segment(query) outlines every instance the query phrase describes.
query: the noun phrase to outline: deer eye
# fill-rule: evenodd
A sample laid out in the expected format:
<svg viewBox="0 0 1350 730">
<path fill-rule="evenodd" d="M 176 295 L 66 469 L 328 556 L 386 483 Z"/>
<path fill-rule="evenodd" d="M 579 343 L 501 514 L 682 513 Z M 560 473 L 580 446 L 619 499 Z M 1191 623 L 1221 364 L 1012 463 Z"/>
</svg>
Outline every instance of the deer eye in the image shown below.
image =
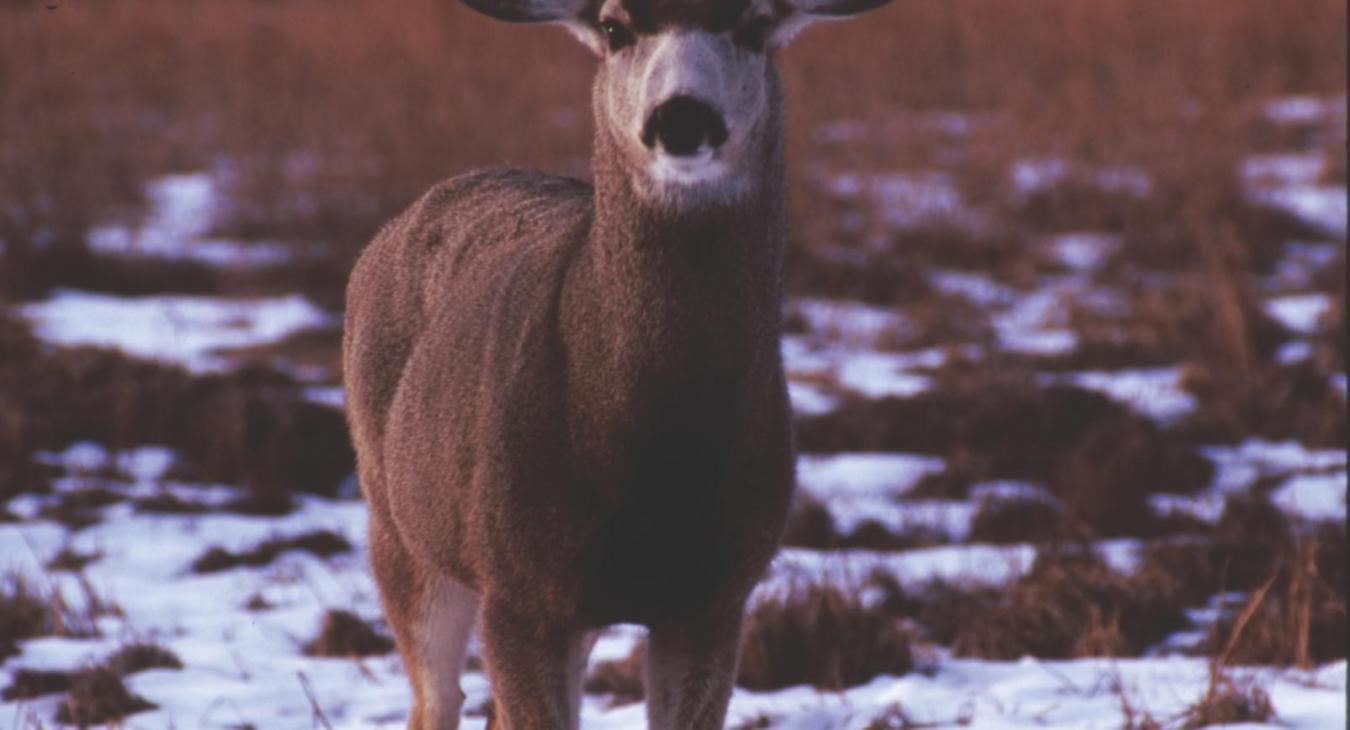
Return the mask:
<svg viewBox="0 0 1350 730">
<path fill-rule="evenodd" d="M 743 47 L 756 52 L 764 50 L 773 27 L 773 20 L 766 16 L 758 16 L 747 21 L 736 30 L 734 36 L 735 42 Z"/>
<path fill-rule="evenodd" d="M 635 39 L 632 33 L 619 21 L 611 17 L 602 21 L 599 26 L 604 36 L 608 47 L 610 51 L 618 51 L 632 44 Z"/>
</svg>

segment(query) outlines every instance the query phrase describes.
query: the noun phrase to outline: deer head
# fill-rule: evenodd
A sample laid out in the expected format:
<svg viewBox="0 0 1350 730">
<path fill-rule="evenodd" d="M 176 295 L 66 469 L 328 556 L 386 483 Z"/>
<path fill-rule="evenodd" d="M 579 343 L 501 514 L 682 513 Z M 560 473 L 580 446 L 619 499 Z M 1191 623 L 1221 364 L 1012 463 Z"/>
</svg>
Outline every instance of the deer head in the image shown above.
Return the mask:
<svg viewBox="0 0 1350 730">
<path fill-rule="evenodd" d="M 625 173 L 633 189 L 647 199 L 665 201 L 734 200 L 751 187 L 765 144 L 776 144 L 781 114 L 773 54 L 813 20 L 848 17 L 886 4 L 890 0 L 463 0 L 467 5 L 490 16 L 512 22 L 549 22 L 563 24 L 601 60 L 594 88 L 595 123 L 604 149 L 596 153 L 609 155 Z"/>
</svg>

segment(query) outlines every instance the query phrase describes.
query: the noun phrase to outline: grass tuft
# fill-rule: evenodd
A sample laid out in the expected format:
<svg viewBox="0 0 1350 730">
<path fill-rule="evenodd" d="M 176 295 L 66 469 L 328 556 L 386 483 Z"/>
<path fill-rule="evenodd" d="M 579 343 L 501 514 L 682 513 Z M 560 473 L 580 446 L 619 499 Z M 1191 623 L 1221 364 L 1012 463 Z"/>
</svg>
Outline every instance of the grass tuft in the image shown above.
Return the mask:
<svg viewBox="0 0 1350 730">
<path fill-rule="evenodd" d="M 762 600 L 753 607 L 746 619 L 737 684 L 751 690 L 769 690 L 804 684 L 827 690 L 839 690 L 861 684 L 880 674 L 902 675 L 914 669 L 913 634 L 901 621 L 880 607 L 865 604 L 860 598 L 831 585 L 797 583 L 779 595 Z"/>
<path fill-rule="evenodd" d="M 325 613 L 318 636 L 303 648 L 308 656 L 343 658 L 361 657 L 386 654 L 394 650 L 394 641 L 378 631 L 369 623 L 352 613 L 342 610 L 330 610 Z"/>
</svg>

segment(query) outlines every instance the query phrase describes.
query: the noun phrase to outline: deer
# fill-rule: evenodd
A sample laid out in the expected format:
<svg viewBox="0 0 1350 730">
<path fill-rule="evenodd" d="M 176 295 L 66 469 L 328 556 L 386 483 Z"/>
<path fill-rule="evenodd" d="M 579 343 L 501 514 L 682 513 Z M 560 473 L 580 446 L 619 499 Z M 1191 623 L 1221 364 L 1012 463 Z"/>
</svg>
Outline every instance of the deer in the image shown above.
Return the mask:
<svg viewBox="0 0 1350 730">
<path fill-rule="evenodd" d="M 458 685 L 472 633 L 478 634 L 491 690 L 493 727 L 520 730 L 577 728 L 587 661 L 598 631 L 615 624 L 637 624 L 648 631 L 644 672 L 648 725 L 655 730 L 721 729 L 729 710 L 747 601 L 778 549 L 796 484 L 791 412 L 780 350 L 786 220 L 783 95 L 775 53 L 812 21 L 850 16 L 885 5 L 889 0 L 461 0 L 498 21 L 563 25 L 599 58 L 591 97 L 594 122 L 591 182 L 511 169 L 483 169 L 437 184 L 380 231 L 360 255 L 348 282 L 343 351 L 346 409 L 369 515 L 368 547 L 372 573 L 412 687 L 411 730 L 456 729 L 465 699 Z"/>
</svg>

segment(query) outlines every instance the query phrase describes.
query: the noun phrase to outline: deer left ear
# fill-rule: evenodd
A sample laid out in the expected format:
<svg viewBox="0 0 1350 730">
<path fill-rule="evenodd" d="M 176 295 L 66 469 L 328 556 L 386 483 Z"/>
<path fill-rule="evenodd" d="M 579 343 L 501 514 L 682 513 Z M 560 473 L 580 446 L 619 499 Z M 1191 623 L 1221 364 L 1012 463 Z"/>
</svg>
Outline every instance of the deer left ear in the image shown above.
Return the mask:
<svg viewBox="0 0 1350 730">
<path fill-rule="evenodd" d="M 772 37 L 772 46 L 782 47 L 794 38 L 805 27 L 818 20 L 843 19 L 887 5 L 892 0 L 786 0 L 776 4 L 780 11 L 780 19 Z"/>
<path fill-rule="evenodd" d="M 592 0 L 460 0 L 463 4 L 487 16 L 510 23 L 555 23 L 564 25 L 575 37 L 597 54 L 601 54 L 601 40 L 592 23 L 587 21 L 587 16 L 594 12 Z"/>
<path fill-rule="evenodd" d="M 559 22 L 574 20 L 582 13 L 586 6 L 586 0 L 460 0 L 467 6 L 483 14 L 506 22 L 519 23 Z"/>
</svg>

